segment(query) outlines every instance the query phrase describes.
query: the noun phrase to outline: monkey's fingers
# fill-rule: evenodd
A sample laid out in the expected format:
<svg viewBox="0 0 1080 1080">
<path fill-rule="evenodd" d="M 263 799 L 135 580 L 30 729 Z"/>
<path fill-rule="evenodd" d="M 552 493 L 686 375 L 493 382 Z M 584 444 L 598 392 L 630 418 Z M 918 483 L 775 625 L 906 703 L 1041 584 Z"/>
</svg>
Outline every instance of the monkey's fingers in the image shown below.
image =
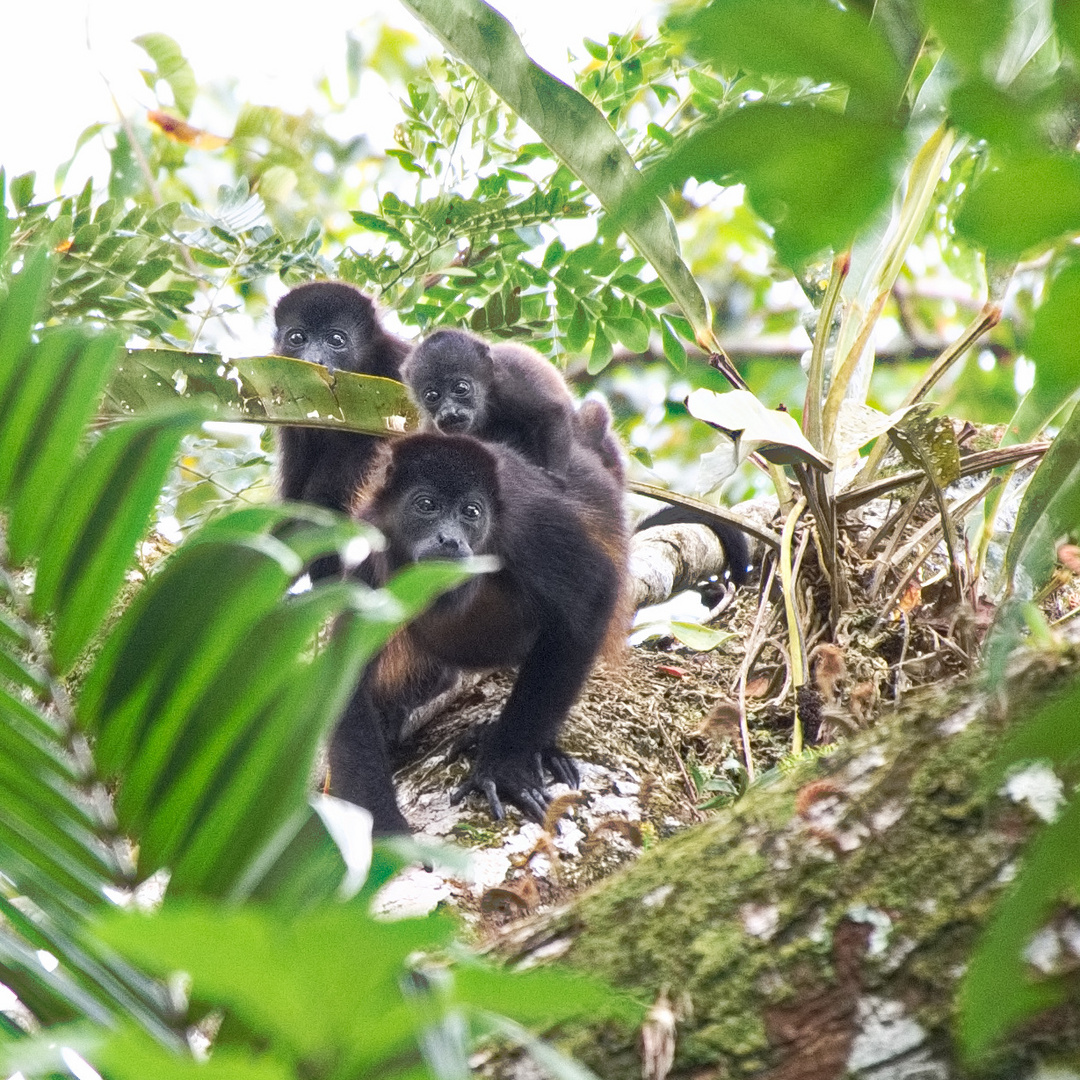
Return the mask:
<svg viewBox="0 0 1080 1080">
<path fill-rule="evenodd" d="M 551 774 L 555 782 L 562 783 L 572 788 L 579 788 L 581 779 L 579 767 L 574 758 L 555 748 L 549 748 L 541 753 L 541 762 Z"/>
<path fill-rule="evenodd" d="M 530 789 L 523 789 L 516 793 L 511 800 L 522 812 L 526 817 L 538 823 L 542 823 L 545 819 L 547 808 L 550 802 L 550 797 L 544 789 L 535 787 Z"/>
<path fill-rule="evenodd" d="M 474 776 L 470 776 L 450 795 L 450 805 L 457 805 L 469 794 L 476 792 L 483 795 L 487 798 L 493 817 L 499 821 L 505 819 L 505 811 L 498 796 L 495 781 L 489 778 L 478 778 Z"/>
</svg>

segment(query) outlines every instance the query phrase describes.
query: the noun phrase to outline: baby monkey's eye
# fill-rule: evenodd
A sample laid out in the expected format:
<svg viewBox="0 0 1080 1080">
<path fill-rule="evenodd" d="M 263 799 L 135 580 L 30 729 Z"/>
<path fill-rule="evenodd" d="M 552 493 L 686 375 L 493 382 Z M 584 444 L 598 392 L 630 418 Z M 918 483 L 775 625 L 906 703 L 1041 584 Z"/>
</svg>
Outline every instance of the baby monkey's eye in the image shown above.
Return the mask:
<svg viewBox="0 0 1080 1080">
<path fill-rule="evenodd" d="M 482 507 L 477 503 L 473 502 L 465 505 L 462 510 L 463 516 L 472 522 L 480 519 L 483 512 Z"/>
<path fill-rule="evenodd" d="M 304 345 L 307 339 L 305 333 L 297 328 L 288 333 L 286 340 L 291 346 L 298 347 Z"/>
<path fill-rule="evenodd" d="M 464 380 L 460 380 L 453 385 L 452 390 L 455 396 L 465 396 L 470 392 L 471 388 L 470 384 Z"/>
</svg>

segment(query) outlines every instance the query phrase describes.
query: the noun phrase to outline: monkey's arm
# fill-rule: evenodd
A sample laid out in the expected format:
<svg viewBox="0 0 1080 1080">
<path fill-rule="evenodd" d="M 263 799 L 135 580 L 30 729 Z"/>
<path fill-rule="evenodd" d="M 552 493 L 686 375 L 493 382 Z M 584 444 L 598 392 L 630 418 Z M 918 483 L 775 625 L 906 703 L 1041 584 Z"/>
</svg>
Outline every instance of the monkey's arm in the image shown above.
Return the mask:
<svg viewBox="0 0 1080 1080">
<path fill-rule="evenodd" d="M 543 631 L 521 666 L 516 683 L 499 719 L 481 734 L 477 756 L 467 780 L 452 794 L 451 803 L 458 803 L 473 790 L 486 796 L 495 819 L 504 818 L 503 800 L 517 806 L 530 819 L 542 822 L 550 799 L 544 783 L 543 768 L 549 768 L 557 781 L 576 786 L 580 777 L 574 760 L 555 747 L 560 728 L 586 680 L 600 645 L 599 641 L 592 647 L 576 639 L 572 631 L 550 628 Z"/>
<path fill-rule="evenodd" d="M 365 676 L 353 696 L 332 737 L 329 748 L 329 766 L 330 794 L 367 808 L 373 814 L 373 829 L 376 836 L 410 833 L 410 827 L 398 808 L 393 785 L 391 768 L 381 721 L 370 691 L 369 678 Z"/>
</svg>

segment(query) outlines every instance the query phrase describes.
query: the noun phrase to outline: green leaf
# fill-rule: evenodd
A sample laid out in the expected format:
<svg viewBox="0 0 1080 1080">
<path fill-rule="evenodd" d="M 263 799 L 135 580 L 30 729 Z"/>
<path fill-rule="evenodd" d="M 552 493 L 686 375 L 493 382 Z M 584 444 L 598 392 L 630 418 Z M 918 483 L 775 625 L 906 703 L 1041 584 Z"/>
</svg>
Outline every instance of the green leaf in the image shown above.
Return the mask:
<svg viewBox="0 0 1080 1080">
<path fill-rule="evenodd" d="M 408 238 L 396 227 L 379 216 L 361 211 L 351 211 L 350 215 L 354 223 L 367 230 L 383 234 L 404 244 L 408 244 Z"/>
<path fill-rule="evenodd" d="M 93 449 L 67 489 L 40 560 L 33 601 L 35 613 L 55 612 L 56 627 L 52 643 L 54 661 L 61 672 L 67 670 L 96 631 L 124 579 L 138 539 L 144 534 L 182 435 L 202 420 L 202 415 L 190 410 L 172 415 L 127 422 L 108 432 Z"/>
<path fill-rule="evenodd" d="M 132 1027 L 109 1035 L 100 1047 L 83 1053 L 84 1057 L 113 1080 L 146 1080 L 149 1076 L 159 1080 L 293 1080 L 296 1074 L 286 1063 L 265 1054 L 258 1054 L 235 1047 L 217 1046 L 209 1060 L 195 1060 L 192 1056 L 176 1054 Z"/>
<path fill-rule="evenodd" d="M 568 327 L 565 339 L 565 347 L 567 352 L 573 354 L 580 353 L 588 340 L 591 324 L 585 306 L 578 302 L 575 308 Z"/>
<path fill-rule="evenodd" d="M 13 380 L 21 370 L 22 357 L 28 343 L 31 329 L 37 320 L 44 304 L 45 293 L 51 278 L 50 260 L 44 249 L 36 249 L 27 256 L 20 272 L 11 278 L 8 294 L 0 307 L 0 402 L 5 413 L 7 409 L 6 397 Z"/>
<path fill-rule="evenodd" d="M 642 1022 L 644 1009 L 625 994 L 617 993 L 598 980 L 580 973 L 550 968 L 536 968 L 514 972 L 475 963 L 459 966 L 454 973 L 455 991 L 460 1000 L 474 1008 L 496 1011 L 524 1024 L 550 1026 L 576 1016 L 619 1020 L 631 1025 Z"/>
<path fill-rule="evenodd" d="M 679 340 L 669 320 L 661 316 L 661 333 L 663 350 L 668 360 L 677 370 L 681 370 L 685 367 L 687 358 L 686 349 Z"/>
<path fill-rule="evenodd" d="M 973 78 L 954 88 L 949 98 L 949 118 L 959 127 L 978 139 L 985 139 L 997 148 L 1006 148 L 1014 152 L 1028 153 L 1037 152 L 1043 144 L 1042 122 L 1050 102 L 1046 100 L 1021 100 L 994 85 L 979 78 Z"/>
<path fill-rule="evenodd" d="M 617 339 L 633 353 L 638 354 L 646 353 L 649 348 L 649 329 L 646 324 L 636 319 L 622 318 L 612 318 L 605 321 L 605 326 L 611 329 Z"/>
<path fill-rule="evenodd" d="M 601 43 L 592 40 L 588 38 L 583 38 L 583 44 L 586 50 L 595 60 L 602 61 L 607 60 L 608 51 L 607 46 Z"/>
<path fill-rule="evenodd" d="M 1009 26 L 1013 8 L 1009 0 L 921 0 L 920 6 L 923 19 L 929 23 L 953 59 L 969 70 L 979 72 L 984 60 L 999 46 Z"/>
<path fill-rule="evenodd" d="M 300 424 L 318 428 L 378 434 L 415 429 L 419 416 L 404 387 L 395 380 L 340 371 L 331 374 L 324 366 L 300 360 L 272 356 L 236 359 L 226 363 L 218 355 L 167 350 L 130 350 L 118 366 L 106 396 L 105 408 L 115 415 L 139 415 L 164 406 L 175 407 L 178 401 L 200 406 L 213 420 Z"/>
<path fill-rule="evenodd" d="M 978 180 L 968 195 L 956 220 L 957 231 L 986 250 L 987 254 L 1002 257 L 1014 257 L 1054 242 L 1058 237 L 1080 231 L 1080 159 L 1074 156 L 1044 154 L 1013 158 Z"/>
<path fill-rule="evenodd" d="M 1080 57 L 1080 2 L 1076 0 L 1054 0 L 1053 7 L 1054 17 L 1060 41 L 1072 51 L 1074 57 Z"/>
<path fill-rule="evenodd" d="M 1064 405 L 1080 386 L 1080 356 L 1075 335 L 1076 306 L 1080 301 L 1080 264 L 1070 263 L 1053 279 L 1042 303 L 1035 313 L 1031 335 L 1026 344 L 1025 352 L 1036 364 L 1034 384 L 1009 422 L 1003 444 L 1019 443 L 1035 437 Z"/>
<path fill-rule="evenodd" d="M 172 269 L 172 259 L 165 257 L 158 257 L 147 260 L 132 274 L 130 279 L 134 284 L 144 288 L 156 281 Z"/>
<path fill-rule="evenodd" d="M 28 208 L 33 199 L 36 177 L 35 172 L 29 172 L 13 178 L 10 182 L 10 193 L 16 209 L 22 211 Z"/>
<path fill-rule="evenodd" d="M 48 526 L 68 484 L 68 478 L 78 466 L 77 450 L 114 366 L 120 343 L 117 336 L 105 335 L 89 339 L 79 331 L 59 330 L 45 333 L 20 381 L 18 392 L 0 423 L 0 457 L 10 464 L 7 475 L 14 485 L 8 496 L 11 509 L 8 538 L 12 558 L 19 565 L 38 553 Z"/>
<path fill-rule="evenodd" d="M 901 132 L 887 125 L 807 107 L 760 104 L 745 107 L 717 122 L 700 127 L 658 165 L 653 178 L 658 185 L 682 185 L 689 176 L 724 184 L 745 183 L 750 204 L 757 213 L 775 228 L 777 254 L 792 267 L 826 249 L 843 250 L 894 189 L 893 169 L 902 144 Z"/>
<path fill-rule="evenodd" d="M 436 35 L 449 51 L 467 63 L 542 139 L 618 220 L 635 247 L 648 259 L 700 336 L 707 338 L 711 333 L 710 313 L 704 295 L 682 258 L 668 212 L 654 193 L 650 191 L 606 117 L 581 94 L 534 63 L 528 56 L 509 22 L 482 0 L 403 0 L 406 6 Z"/>
<path fill-rule="evenodd" d="M 603 370 L 610 361 L 613 355 L 612 345 L 600 325 L 596 326 L 593 346 L 587 367 L 589 374 L 596 374 Z"/>
<path fill-rule="evenodd" d="M 696 651 L 703 652 L 710 651 L 735 636 L 732 632 L 718 630 L 698 623 L 681 621 L 671 621 L 671 632 L 681 644 Z"/>
<path fill-rule="evenodd" d="M 134 38 L 134 42 L 142 48 L 156 64 L 156 70 L 153 74 L 154 78 L 164 80 L 171 87 L 176 106 L 186 120 L 189 116 L 199 89 L 195 74 L 176 41 L 164 33 L 150 33 Z"/>
<path fill-rule="evenodd" d="M 146 584 L 109 635 L 82 688 L 78 710 L 81 724 L 97 736 L 96 757 L 103 775 L 114 776 L 125 772 L 137 748 L 153 733 L 163 740 L 219 672 L 220 666 L 258 622 L 273 609 L 302 565 L 287 546 L 271 537 L 257 536 L 238 541 L 185 545 L 169 559 L 164 568 Z"/>
<path fill-rule="evenodd" d="M 705 8 L 670 20 L 669 30 L 687 39 L 691 53 L 720 67 L 732 67 L 755 73 L 785 76 L 807 76 L 815 81 L 845 85 L 851 88 L 849 107 L 859 105 L 885 119 L 891 116 L 903 88 L 903 75 L 878 25 L 868 22 L 856 8 L 843 9 L 823 0 L 716 0 Z"/>
<path fill-rule="evenodd" d="M 115 914 L 98 925 L 102 938 L 132 960 L 162 975 L 181 969 L 191 974 L 193 998 L 226 1008 L 254 1030 L 266 1033 L 275 1049 L 293 1060 L 318 1060 L 348 1052 L 350 1062 L 377 1060 L 390 1048 L 401 1049 L 415 1028 L 397 988 L 409 957 L 417 951 L 429 952 L 445 947 L 452 937 L 453 921 L 440 915 L 420 920 L 377 922 L 359 905 L 329 905 L 291 920 L 264 908 L 224 909 L 204 905 L 168 905 L 152 918 Z M 348 1075 L 367 1075 L 368 1069 L 354 1066 Z"/>
<path fill-rule="evenodd" d="M 1074 408 L 1067 422 L 1056 436 L 1025 491 L 1006 553 L 1006 570 L 1009 582 L 1014 582 L 1018 571 L 1022 571 L 1025 578 L 1019 590 L 1021 595 L 1031 595 L 1048 581 L 1057 561 L 1056 548 L 1062 537 L 1080 534 L 1080 409 Z"/>
</svg>

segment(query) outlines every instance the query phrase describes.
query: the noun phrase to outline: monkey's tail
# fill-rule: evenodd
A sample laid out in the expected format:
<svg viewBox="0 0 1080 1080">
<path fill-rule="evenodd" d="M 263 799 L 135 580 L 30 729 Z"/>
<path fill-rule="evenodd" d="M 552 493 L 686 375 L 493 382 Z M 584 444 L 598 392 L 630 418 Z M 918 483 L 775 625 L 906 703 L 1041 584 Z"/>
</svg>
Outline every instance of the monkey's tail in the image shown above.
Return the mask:
<svg viewBox="0 0 1080 1080">
<path fill-rule="evenodd" d="M 737 527 L 688 508 L 671 505 L 650 515 L 637 524 L 634 529 L 635 533 L 651 527 L 675 524 L 696 524 L 705 525 L 713 531 L 720 541 L 725 553 L 730 579 L 736 585 L 744 585 L 748 576 L 750 557 L 750 547 L 746 534 Z"/>
</svg>

